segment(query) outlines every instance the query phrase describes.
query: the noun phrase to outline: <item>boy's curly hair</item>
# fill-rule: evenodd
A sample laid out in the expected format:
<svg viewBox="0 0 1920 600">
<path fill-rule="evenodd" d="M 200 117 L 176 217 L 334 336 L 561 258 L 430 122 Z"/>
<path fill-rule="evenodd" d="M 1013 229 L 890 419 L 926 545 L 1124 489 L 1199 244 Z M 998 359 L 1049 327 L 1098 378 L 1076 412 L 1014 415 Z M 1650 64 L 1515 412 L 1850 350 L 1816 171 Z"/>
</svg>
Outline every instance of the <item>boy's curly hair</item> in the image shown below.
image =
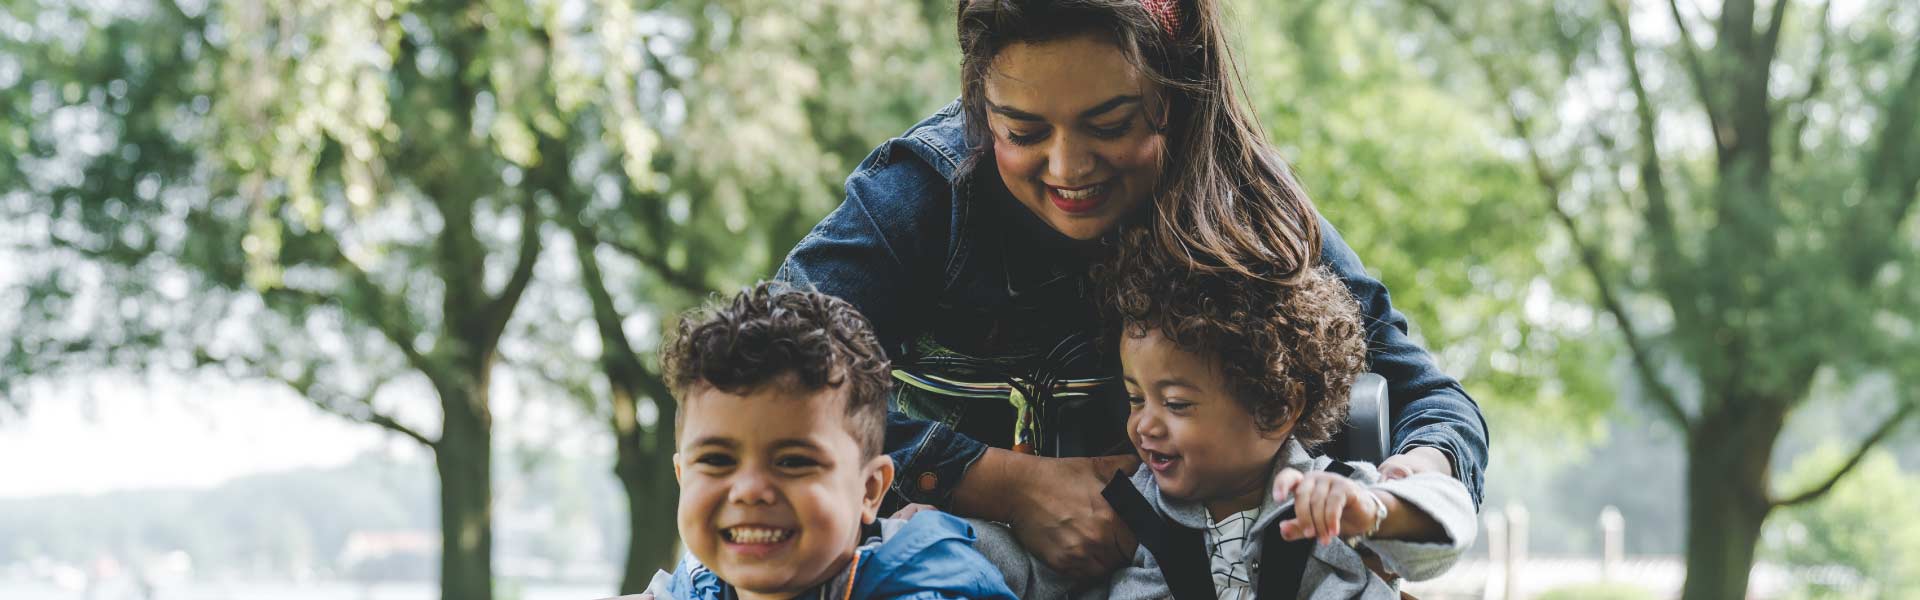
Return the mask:
<svg viewBox="0 0 1920 600">
<path fill-rule="evenodd" d="M 1137 336 L 1153 330 L 1184 350 L 1217 358 L 1235 398 L 1252 414 L 1260 431 L 1272 432 L 1297 415 L 1291 435 L 1310 449 L 1330 439 L 1347 413 L 1349 394 L 1354 378 L 1365 369 L 1365 340 L 1357 302 L 1337 277 L 1323 266 L 1305 270 L 1293 281 L 1253 278 L 1229 272 L 1201 272 L 1160 256 L 1160 248 L 1145 244 L 1144 233 L 1137 229 L 1121 234 L 1118 251 L 1093 277 L 1109 321 L 1118 326 L 1108 331 L 1116 347 L 1121 335 Z"/>
<path fill-rule="evenodd" d="M 791 381 L 810 391 L 825 388 L 843 389 L 849 429 L 862 448 L 863 458 L 877 456 L 883 447 L 888 396 L 891 387 L 890 363 L 868 321 L 847 301 L 819 292 L 795 289 L 783 283 L 761 282 L 721 304 L 713 304 L 684 315 L 661 357 L 668 384 L 683 404 L 694 384 L 703 384 L 728 393 L 744 393 L 768 384 L 786 384 L 780 378 L 791 375 Z M 676 411 L 675 432 L 679 435 L 685 410 Z"/>
</svg>

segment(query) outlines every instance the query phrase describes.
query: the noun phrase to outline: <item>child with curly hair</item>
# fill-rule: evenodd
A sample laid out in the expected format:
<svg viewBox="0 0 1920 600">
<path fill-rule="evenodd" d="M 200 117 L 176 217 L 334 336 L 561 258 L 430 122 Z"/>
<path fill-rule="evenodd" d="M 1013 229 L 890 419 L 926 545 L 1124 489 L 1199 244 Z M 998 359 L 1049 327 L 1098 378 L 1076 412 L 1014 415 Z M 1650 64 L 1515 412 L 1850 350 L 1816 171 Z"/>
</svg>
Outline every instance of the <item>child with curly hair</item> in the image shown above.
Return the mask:
<svg viewBox="0 0 1920 600">
<path fill-rule="evenodd" d="M 1398 598 L 1398 578 L 1426 579 L 1444 572 L 1472 543 L 1477 529 L 1474 506 L 1463 483 L 1438 472 L 1383 482 L 1373 464 L 1337 462 L 1312 451 L 1334 434 L 1346 415 L 1349 389 L 1365 367 L 1365 349 L 1357 303 L 1334 276 L 1319 267 L 1285 280 L 1195 270 L 1151 258 L 1132 236 L 1100 278 L 1131 406 L 1127 432 L 1142 464 L 1133 474 L 1118 473 L 1102 494 L 1140 541 L 1131 565 L 1076 597 L 1209 599 L 1280 598 Z M 1066 597 L 1071 583 L 1016 550 L 1006 529 L 983 527 L 980 548 L 1006 573 L 1010 584 L 1021 597 Z"/>
<path fill-rule="evenodd" d="M 679 482 L 678 531 L 689 553 L 672 574 L 659 574 L 642 597 L 657 600 L 747 600 L 946 599 L 1012 600 L 997 571 L 971 548 L 972 527 L 958 518 L 930 511 L 907 520 L 877 519 L 880 504 L 895 472 L 890 458 L 882 453 L 890 365 L 866 319 L 846 301 L 820 293 L 764 282 L 733 297 L 730 302 L 687 314 L 662 354 L 669 385 L 676 399 L 674 471 Z"/>
</svg>

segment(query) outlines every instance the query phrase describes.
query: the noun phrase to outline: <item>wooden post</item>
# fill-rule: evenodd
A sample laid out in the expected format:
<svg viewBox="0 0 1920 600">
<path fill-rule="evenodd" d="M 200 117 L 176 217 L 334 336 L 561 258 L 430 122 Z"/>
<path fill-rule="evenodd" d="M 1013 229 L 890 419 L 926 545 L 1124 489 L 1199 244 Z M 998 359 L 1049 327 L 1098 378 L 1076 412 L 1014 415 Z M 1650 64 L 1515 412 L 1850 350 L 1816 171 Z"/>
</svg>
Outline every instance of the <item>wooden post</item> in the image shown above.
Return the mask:
<svg viewBox="0 0 1920 600">
<path fill-rule="evenodd" d="M 1490 571 L 1483 595 L 1484 600 L 1507 600 L 1506 584 L 1507 578 L 1506 574 L 1513 569 L 1513 565 L 1507 560 L 1508 556 L 1506 544 L 1506 518 L 1502 511 L 1494 509 L 1486 512 L 1484 517 L 1489 553 L 1489 564 L 1498 569 L 1498 577 Z"/>
<path fill-rule="evenodd" d="M 1623 558 L 1624 518 L 1616 507 L 1609 505 L 1601 511 L 1599 522 L 1603 537 L 1603 549 L 1601 565 L 1601 576 L 1603 581 L 1613 581 L 1615 571 Z"/>
<path fill-rule="evenodd" d="M 1516 503 L 1511 503 L 1506 509 L 1507 527 L 1507 563 L 1508 567 L 1505 571 L 1505 600 L 1522 600 L 1527 597 L 1520 581 L 1520 576 L 1525 568 L 1528 552 L 1528 525 L 1529 517 L 1527 509 Z"/>
</svg>

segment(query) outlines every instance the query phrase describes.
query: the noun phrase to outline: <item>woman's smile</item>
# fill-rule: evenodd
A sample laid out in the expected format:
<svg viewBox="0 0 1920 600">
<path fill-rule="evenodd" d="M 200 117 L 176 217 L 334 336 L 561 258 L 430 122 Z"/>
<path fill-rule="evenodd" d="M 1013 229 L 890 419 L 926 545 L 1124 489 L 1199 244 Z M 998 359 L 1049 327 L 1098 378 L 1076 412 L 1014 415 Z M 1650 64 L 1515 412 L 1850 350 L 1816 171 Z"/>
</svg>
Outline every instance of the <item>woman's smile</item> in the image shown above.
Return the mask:
<svg viewBox="0 0 1920 600">
<path fill-rule="evenodd" d="M 1049 199 L 1055 207 L 1066 213 L 1077 215 L 1095 211 L 1108 201 L 1115 186 L 1111 179 L 1094 184 L 1072 188 L 1047 185 Z"/>
</svg>

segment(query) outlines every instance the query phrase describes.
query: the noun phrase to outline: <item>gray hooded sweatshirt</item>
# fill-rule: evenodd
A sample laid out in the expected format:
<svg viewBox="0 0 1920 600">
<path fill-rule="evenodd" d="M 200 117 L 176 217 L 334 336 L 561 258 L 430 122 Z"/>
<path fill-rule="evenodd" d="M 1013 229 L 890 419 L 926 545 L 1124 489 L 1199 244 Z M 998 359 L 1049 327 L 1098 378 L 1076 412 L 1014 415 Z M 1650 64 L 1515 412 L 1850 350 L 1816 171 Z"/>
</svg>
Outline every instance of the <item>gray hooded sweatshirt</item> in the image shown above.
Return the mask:
<svg viewBox="0 0 1920 600">
<path fill-rule="evenodd" d="M 1390 572 L 1409 580 L 1426 580 L 1444 573 L 1473 542 L 1477 532 L 1477 515 L 1464 484 L 1444 474 L 1426 473 L 1392 481 L 1381 481 L 1376 466 L 1353 461 L 1351 479 L 1393 494 L 1403 502 L 1428 514 L 1442 527 L 1446 541 L 1437 543 L 1358 538 L 1354 546 L 1341 542 L 1314 546 L 1305 564 L 1297 598 L 1305 600 L 1362 599 L 1398 600 L 1397 583 L 1386 582 L 1367 568 L 1357 547 L 1372 550 Z M 979 538 L 974 546 L 999 568 L 1017 597 L 1031 599 L 1120 600 L 1169 598 L 1171 594 L 1159 563 L 1145 546 L 1136 549 L 1132 563 L 1111 574 L 1106 582 L 1075 591 L 1073 581 L 1052 570 L 1022 548 L 1010 527 L 1002 524 L 975 520 L 973 524 Z M 1150 470 L 1142 465 L 1129 480 L 1159 516 L 1179 526 L 1204 531 L 1210 523 L 1208 512 L 1201 504 L 1162 497 Z M 1309 456 L 1298 442 L 1288 440 L 1286 466 L 1303 472 L 1328 470 L 1332 458 Z M 1276 527 L 1293 500 L 1277 504 L 1269 496 L 1250 531 L 1264 532 Z M 1264 536 L 1252 536 L 1244 555 L 1260 558 Z M 1256 558 L 1248 566 L 1257 579 L 1261 566 Z M 1269 486 L 1280 467 L 1268 476 Z"/>
</svg>

